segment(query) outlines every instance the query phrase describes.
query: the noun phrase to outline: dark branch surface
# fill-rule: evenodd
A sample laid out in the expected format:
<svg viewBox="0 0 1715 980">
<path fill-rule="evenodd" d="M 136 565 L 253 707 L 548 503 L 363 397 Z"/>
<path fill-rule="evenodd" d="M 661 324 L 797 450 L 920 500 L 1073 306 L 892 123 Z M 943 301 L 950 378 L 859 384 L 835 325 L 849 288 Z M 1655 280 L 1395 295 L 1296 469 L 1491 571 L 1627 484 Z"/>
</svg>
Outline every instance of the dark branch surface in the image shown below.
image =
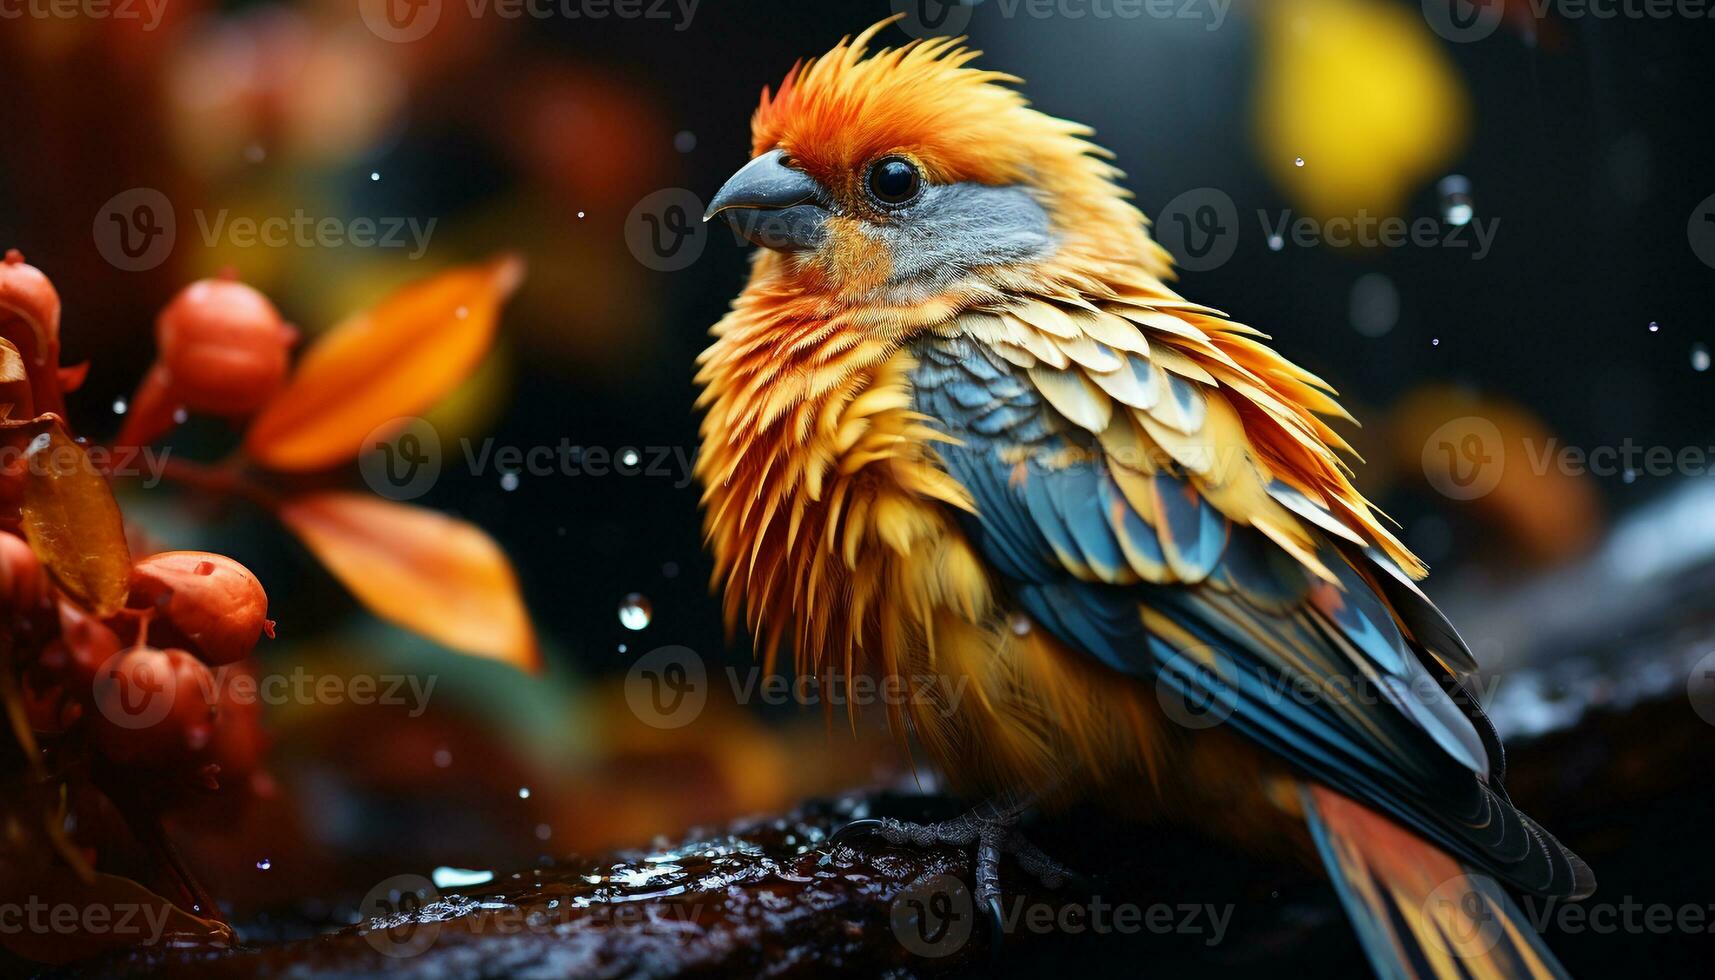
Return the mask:
<svg viewBox="0 0 1715 980">
<path fill-rule="evenodd" d="M 1222 975 L 1314 971 L 1315 975 L 1361 975 L 1363 964 L 1330 889 L 1314 869 L 1242 855 L 1179 828 L 1115 825 L 1088 813 L 1070 813 L 1029 827 L 1032 839 L 1092 880 L 1050 891 L 1003 864 L 1009 924 L 997 953 L 987 923 L 963 904 L 970 879 L 970 855 L 950 846 L 917 853 L 872 840 L 830 846 L 826 836 L 857 815 L 945 818 L 959 809 L 951 800 L 879 793 L 808 803 L 789 815 L 741 821 L 718 832 L 694 832 L 678 843 L 507 873 L 477 887 L 443 887 L 395 913 L 316 937 L 223 951 L 145 950 L 102 964 L 98 973 L 115 976 L 143 971 L 169 976 L 597 977 L 751 975 L 776 977 L 1006 975 L 1082 971 Z M 1517 747 L 1512 781 L 1516 798 L 1589 858 L 1603 882 L 1594 902 L 1709 906 L 1712 861 L 1702 839 L 1712 800 L 1707 775 L 1715 762 L 1715 737 L 1683 699 L 1648 703 L 1623 714 L 1594 712 L 1578 728 Z M 1546 939 L 1579 975 L 1620 967 L 1647 941 L 1654 963 L 1691 970 L 1711 948 L 1709 934 L 1625 935 L 1564 926 L 1553 920 Z M 395 887 L 427 885 L 427 878 L 401 877 Z"/>
</svg>

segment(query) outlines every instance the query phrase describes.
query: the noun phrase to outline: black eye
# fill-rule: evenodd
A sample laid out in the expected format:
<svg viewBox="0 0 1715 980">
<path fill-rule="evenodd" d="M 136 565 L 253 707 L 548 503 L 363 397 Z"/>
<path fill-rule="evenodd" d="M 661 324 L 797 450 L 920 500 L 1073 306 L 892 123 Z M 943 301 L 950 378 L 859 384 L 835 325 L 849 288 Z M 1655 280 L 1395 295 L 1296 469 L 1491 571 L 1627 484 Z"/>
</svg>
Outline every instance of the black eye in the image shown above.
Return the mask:
<svg viewBox="0 0 1715 980">
<path fill-rule="evenodd" d="M 921 177 L 916 167 L 908 161 L 899 157 L 887 157 L 875 163 L 869 171 L 868 182 L 870 192 L 880 202 L 890 205 L 900 205 L 908 202 L 917 196 L 921 187 Z"/>
</svg>

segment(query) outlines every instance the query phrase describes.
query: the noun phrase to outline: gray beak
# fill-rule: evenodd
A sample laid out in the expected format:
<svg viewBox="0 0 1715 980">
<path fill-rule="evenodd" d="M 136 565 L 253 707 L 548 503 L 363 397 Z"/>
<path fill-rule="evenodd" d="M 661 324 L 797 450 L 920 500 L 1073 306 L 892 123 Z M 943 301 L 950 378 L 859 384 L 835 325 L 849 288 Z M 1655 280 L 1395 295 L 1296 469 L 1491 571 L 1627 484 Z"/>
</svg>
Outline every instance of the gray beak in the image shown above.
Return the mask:
<svg viewBox="0 0 1715 980">
<path fill-rule="evenodd" d="M 754 244 L 781 251 L 813 249 L 823 241 L 828 210 L 820 203 L 828 198 L 823 188 L 806 174 L 785 165 L 783 151 L 775 149 L 754 158 L 730 178 L 715 195 L 704 216 L 705 222 L 721 214 L 737 233 Z"/>
</svg>

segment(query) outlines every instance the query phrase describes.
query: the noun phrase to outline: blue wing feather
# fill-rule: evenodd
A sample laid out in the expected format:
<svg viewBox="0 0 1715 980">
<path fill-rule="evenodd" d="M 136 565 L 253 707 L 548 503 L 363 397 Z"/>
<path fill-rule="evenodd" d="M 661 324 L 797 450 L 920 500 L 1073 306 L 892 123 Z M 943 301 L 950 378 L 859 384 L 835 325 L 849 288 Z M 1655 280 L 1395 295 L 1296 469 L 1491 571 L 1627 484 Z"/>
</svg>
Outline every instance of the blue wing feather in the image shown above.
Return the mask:
<svg viewBox="0 0 1715 980">
<path fill-rule="evenodd" d="M 1589 886 L 1588 870 L 1508 803 L 1498 781 L 1499 745 L 1479 708 L 1447 668 L 1468 657 L 1461 642 L 1451 659 L 1440 651 L 1458 636 L 1425 600 L 1402 616 L 1388 569 L 1360 575 L 1348 550 L 1357 546 L 1328 530 L 1317 556 L 1338 577 L 1338 586 L 1320 581 L 1252 528 L 1233 527 L 1181 472 L 1163 470 L 1150 477 L 1155 512 L 1140 515 L 1115 482 L 1095 441 L 1061 417 L 1010 364 L 969 338 L 936 336 L 919 343 L 919 368 L 913 379 L 916 407 L 960 441 L 939 450 L 950 475 L 971 492 L 978 514 L 960 516 L 965 531 L 994 568 L 1010 597 L 1042 628 L 1108 667 L 1229 714 L 1224 723 L 1308 774 L 1397 817 L 1452 850 L 1527 889 L 1564 895 Z M 1333 518 L 1304 496 L 1277 485 L 1294 511 L 1315 510 L 1318 529 Z M 1399 622 L 1416 635 L 1420 621 L 1428 626 L 1442 663 L 1408 639 Z M 1167 389 L 1186 411 L 1204 405 L 1202 392 L 1183 400 L 1170 374 Z M 1182 637 L 1177 644 L 1146 625 L 1151 614 Z M 1133 355 L 1134 372 L 1159 371 Z M 1365 566 L 1386 560 L 1358 553 Z"/>
</svg>

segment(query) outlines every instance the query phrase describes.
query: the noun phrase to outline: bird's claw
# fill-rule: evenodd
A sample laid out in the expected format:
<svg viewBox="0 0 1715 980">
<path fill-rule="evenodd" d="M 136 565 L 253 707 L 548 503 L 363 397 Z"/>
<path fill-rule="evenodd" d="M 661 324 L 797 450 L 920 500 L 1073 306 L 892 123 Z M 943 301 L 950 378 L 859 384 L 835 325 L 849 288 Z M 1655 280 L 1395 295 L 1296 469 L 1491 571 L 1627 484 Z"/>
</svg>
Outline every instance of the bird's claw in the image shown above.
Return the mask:
<svg viewBox="0 0 1715 980">
<path fill-rule="evenodd" d="M 828 843 L 850 845 L 855 839 L 875 835 L 896 846 L 927 847 L 942 844 L 961 846 L 975 845 L 975 897 L 989 921 L 992 944 L 998 952 L 1005 935 L 998 866 L 1002 853 L 1012 855 L 1021 869 L 1039 879 L 1045 887 L 1058 888 L 1068 882 L 1087 885 L 1089 880 L 1060 864 L 1023 836 L 1016 827 L 1023 809 L 1002 810 L 991 806 L 974 810 L 953 819 L 932 823 L 916 823 L 889 817 L 855 819 L 829 836 Z"/>
</svg>

